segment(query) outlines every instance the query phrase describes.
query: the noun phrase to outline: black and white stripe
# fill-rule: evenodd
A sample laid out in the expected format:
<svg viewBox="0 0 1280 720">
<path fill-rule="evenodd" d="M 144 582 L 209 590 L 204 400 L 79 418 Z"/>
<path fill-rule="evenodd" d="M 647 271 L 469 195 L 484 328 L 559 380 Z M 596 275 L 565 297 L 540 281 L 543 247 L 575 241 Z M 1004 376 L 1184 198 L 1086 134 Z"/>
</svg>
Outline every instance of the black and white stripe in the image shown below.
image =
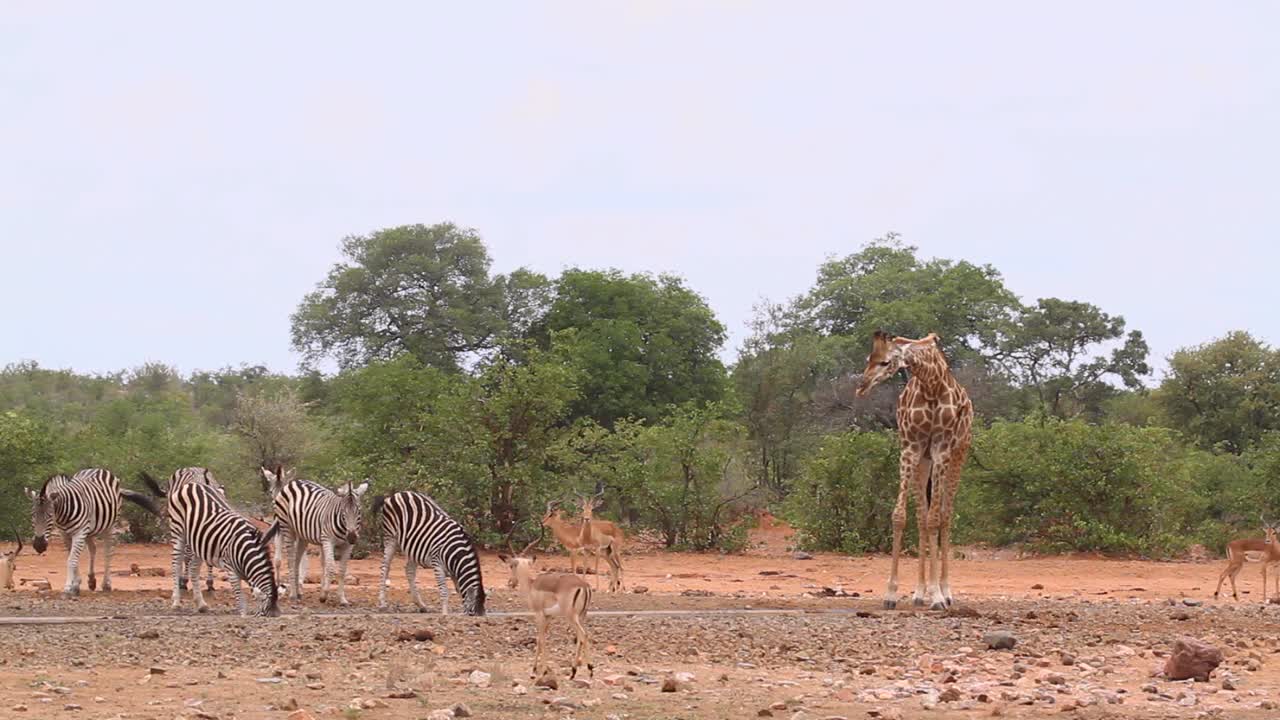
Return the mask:
<svg viewBox="0 0 1280 720">
<path fill-rule="evenodd" d="M 406 557 L 406 574 L 412 598 L 420 610 L 426 611 L 427 607 L 418 593 L 415 576 L 417 567 L 430 567 L 434 570 L 441 599 L 442 613 L 448 614 L 448 590 L 445 577 L 453 579 L 455 588 L 462 598 L 464 612 L 469 615 L 485 615 L 485 597 L 479 557 L 474 543 L 458 522 L 452 519 L 430 496 L 412 491 L 399 491 L 385 498 L 375 498 L 373 508 L 375 514 L 381 512 L 384 548 L 378 606 L 386 608 L 390 564 L 397 550 L 402 550 Z"/>
<path fill-rule="evenodd" d="M 187 570 L 191 577 L 198 577 L 199 566 L 203 561 L 229 572 L 235 599 L 241 615 L 247 615 L 246 601 L 241 589 L 241 579 L 248 583 L 259 603 L 256 614 L 262 616 L 278 616 L 278 590 L 267 547 L 271 539 L 280 528 L 276 523 L 263 536 L 249 520 L 229 507 L 223 497 L 208 486 L 200 483 L 185 483 L 169 491 L 168 513 L 175 558 L 190 558 Z M 204 612 L 208 610 L 198 582 L 193 582 L 192 591 L 198 612 Z M 180 597 L 175 583 L 174 608 L 180 606 Z"/>
<path fill-rule="evenodd" d="M 213 490 L 225 505 L 229 507 L 226 497 L 225 487 L 218 482 L 209 469 L 202 467 L 187 467 L 178 469 L 171 475 L 166 488 L 161 488 L 152 476 L 144 471 L 140 473 L 140 478 L 155 496 L 167 499 L 180 487 L 187 484 L 201 484 Z M 175 584 L 175 607 L 177 607 L 176 600 L 181 591 L 188 587 L 188 578 L 185 571 L 190 567 L 191 556 L 189 550 L 183 558 L 174 553 L 172 560 L 172 574 Z M 210 564 L 206 584 L 206 591 L 210 592 L 214 591 L 214 565 Z M 189 582 L 198 582 L 198 577 L 192 577 Z"/>
<path fill-rule="evenodd" d="M 338 602 L 342 605 L 350 604 L 345 595 L 345 582 L 347 566 L 362 523 L 359 500 L 368 488 L 368 481 L 356 486 L 348 482 L 335 491 L 308 480 L 290 478 L 278 467 L 274 473 L 277 490 L 274 499 L 275 518 L 280 524 L 289 567 L 291 598 L 301 598 L 301 562 L 308 544 L 315 543 L 321 546 L 322 553 L 321 602 L 327 602 L 330 577 L 335 568 L 335 548 L 341 555 L 338 569 Z"/>
<path fill-rule="evenodd" d="M 49 477 L 39 491 L 24 490 L 32 501 L 33 548 L 40 554 L 47 550 L 50 528 L 56 528 L 62 535 L 69 551 L 66 582 L 62 593 L 68 597 L 80 594 L 79 557 L 85 547 L 89 550 L 89 590 L 95 590 L 96 540 L 101 539 L 104 555 L 104 574 L 102 592 L 111 590 L 110 567 L 112 531 L 119 512 L 122 497 L 138 504 L 159 516 L 159 511 L 145 495 L 121 488 L 117 479 L 110 471 L 95 468 L 82 470 L 69 477 L 60 474 Z"/>
</svg>

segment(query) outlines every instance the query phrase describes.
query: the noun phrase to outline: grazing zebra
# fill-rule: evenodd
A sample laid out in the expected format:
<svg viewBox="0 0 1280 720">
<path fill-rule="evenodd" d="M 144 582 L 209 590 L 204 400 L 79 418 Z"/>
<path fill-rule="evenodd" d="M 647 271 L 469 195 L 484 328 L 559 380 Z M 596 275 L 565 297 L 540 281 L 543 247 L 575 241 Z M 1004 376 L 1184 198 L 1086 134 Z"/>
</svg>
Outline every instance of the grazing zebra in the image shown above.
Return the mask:
<svg viewBox="0 0 1280 720">
<path fill-rule="evenodd" d="M 410 491 L 400 491 L 389 496 L 374 498 L 373 513 L 381 513 L 384 546 L 378 607 L 386 608 L 390 564 L 398 548 L 406 555 L 406 575 L 412 598 L 420 611 L 427 612 L 427 607 L 418 592 L 415 579 L 417 567 L 430 567 L 434 570 L 441 600 L 441 612 L 448 615 L 448 592 L 446 577 L 453 579 L 455 588 L 462 598 L 464 612 L 469 615 L 485 615 L 485 596 L 478 553 L 474 543 L 461 526 L 427 495 Z"/>
<path fill-rule="evenodd" d="M 345 582 L 347 566 L 363 522 L 359 499 L 368 489 L 368 480 L 355 487 L 350 481 L 334 491 L 314 482 L 286 475 L 280 466 L 273 471 L 263 469 L 264 476 L 277 487 L 274 502 L 275 517 L 281 525 L 290 573 L 290 594 L 293 599 L 301 599 L 301 568 L 308 544 L 318 543 L 322 550 L 321 603 L 328 601 L 329 581 L 335 562 L 335 546 L 341 554 L 338 581 L 338 602 L 342 605 L 350 604 L 345 595 Z"/>
<path fill-rule="evenodd" d="M 140 473 L 140 478 L 156 497 L 166 499 L 180 487 L 189 483 L 202 484 L 212 489 L 222 500 L 223 504 L 229 506 L 226 500 L 226 490 L 214 477 L 209 469 L 201 467 L 189 467 L 176 470 L 171 476 L 166 489 L 161 489 L 157 481 L 145 471 Z M 177 587 L 176 592 L 187 589 L 188 578 L 185 572 L 190 562 L 190 550 L 185 558 L 173 557 L 172 574 Z M 206 584 L 206 591 L 212 593 L 214 589 L 214 566 L 210 564 Z M 198 577 L 192 577 L 190 582 L 198 582 Z"/>
<path fill-rule="evenodd" d="M 200 483 L 186 483 L 169 491 L 169 536 L 172 541 L 174 562 L 187 559 L 187 573 L 194 578 L 199 578 L 201 561 L 224 569 L 231 575 L 231 590 L 242 615 L 248 615 L 244 594 L 240 589 L 241 579 L 248 583 L 258 601 L 258 615 L 274 617 L 281 613 L 277 604 L 281 595 L 266 547 L 280 527 L 279 523 L 272 524 L 264 536 L 246 517 L 228 507 L 226 499 L 208 486 Z M 195 601 L 197 612 L 209 612 L 198 582 L 192 582 L 191 595 Z M 175 609 L 181 606 L 181 594 L 175 581 L 173 589 L 173 605 Z"/>
<path fill-rule="evenodd" d="M 104 576 L 102 592 L 111 590 L 110 567 L 112 532 L 119 510 L 122 497 L 143 507 L 154 514 L 161 515 L 147 495 L 120 488 L 118 479 L 106 469 L 83 469 L 71 477 L 60 474 L 50 476 L 38 491 L 23 488 L 32 501 L 33 548 L 39 553 L 46 552 L 51 525 L 61 533 L 68 549 L 67 576 L 63 592 L 64 597 L 78 596 L 80 591 L 79 558 L 87 544 L 89 552 L 88 586 L 91 592 L 96 588 L 95 564 L 96 560 L 96 539 L 101 537 L 104 554 Z"/>
</svg>

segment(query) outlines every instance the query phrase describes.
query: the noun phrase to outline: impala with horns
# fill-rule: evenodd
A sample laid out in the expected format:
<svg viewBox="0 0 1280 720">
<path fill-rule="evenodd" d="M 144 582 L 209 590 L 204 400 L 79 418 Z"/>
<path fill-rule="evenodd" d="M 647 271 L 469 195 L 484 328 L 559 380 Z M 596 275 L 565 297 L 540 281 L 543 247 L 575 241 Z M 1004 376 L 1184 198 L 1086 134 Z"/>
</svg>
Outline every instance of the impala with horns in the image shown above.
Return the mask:
<svg viewBox="0 0 1280 720">
<path fill-rule="evenodd" d="M 621 589 L 621 578 L 622 574 L 621 553 L 624 537 L 622 529 L 611 521 L 594 519 L 593 513 L 603 503 L 603 491 L 594 496 L 584 495 L 580 497 L 583 522 L 580 535 L 580 546 L 584 552 L 589 552 L 594 556 L 593 572 L 599 580 L 598 568 L 601 551 L 610 565 L 610 575 L 609 592 Z"/>
<path fill-rule="evenodd" d="M 1263 603 L 1267 602 L 1267 567 L 1280 561 L 1280 544 L 1277 540 L 1277 528 L 1265 522 L 1265 517 L 1259 515 L 1264 531 L 1264 538 L 1251 538 L 1234 540 L 1226 545 L 1228 565 L 1220 575 L 1213 597 L 1218 599 L 1223 580 L 1230 578 L 1233 599 L 1239 600 L 1236 587 L 1236 577 L 1246 562 L 1261 562 Z M 1280 595 L 1280 574 L 1276 579 L 1277 595 Z"/>
<path fill-rule="evenodd" d="M 0 553 L 0 588 L 14 590 L 13 576 L 17 568 L 16 561 L 24 546 L 20 536 L 16 529 L 11 528 L 17 543 L 17 548 L 11 551 Z"/>
<path fill-rule="evenodd" d="M 526 556 L 523 552 L 517 556 L 500 555 L 500 559 L 507 564 L 511 572 L 508 587 L 518 591 L 526 602 L 534 616 L 536 628 L 536 649 L 532 676 L 537 677 L 550 670 L 543 660 L 549 617 L 564 616 L 573 629 L 576 637 L 576 652 L 569 678 L 574 678 L 580 666 L 585 664 L 590 676 L 594 676 L 594 667 L 590 660 L 590 642 L 586 627 L 586 619 L 592 592 L 589 583 L 575 575 L 559 573 L 544 573 L 534 576 L 535 556 Z M 525 548 L 526 553 L 537 541 Z"/>
<path fill-rule="evenodd" d="M 556 540 L 565 548 L 569 555 L 571 572 L 577 575 L 577 564 L 578 556 L 584 552 L 582 544 L 582 523 L 566 521 L 560 508 L 561 500 L 553 500 L 548 502 L 547 507 L 541 522 L 543 528 L 550 529 Z"/>
</svg>

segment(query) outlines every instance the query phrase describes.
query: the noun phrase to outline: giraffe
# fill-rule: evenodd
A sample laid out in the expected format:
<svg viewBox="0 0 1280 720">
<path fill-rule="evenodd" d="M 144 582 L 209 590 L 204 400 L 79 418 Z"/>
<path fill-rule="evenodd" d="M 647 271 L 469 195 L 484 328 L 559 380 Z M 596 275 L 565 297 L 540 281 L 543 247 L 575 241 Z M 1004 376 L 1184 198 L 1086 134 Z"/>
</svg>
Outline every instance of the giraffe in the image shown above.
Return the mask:
<svg viewBox="0 0 1280 720">
<path fill-rule="evenodd" d="M 906 522 L 908 488 L 914 491 L 919 538 L 919 569 L 912 603 L 924 606 L 927 596 L 931 609 L 942 609 L 954 602 L 949 583 L 950 538 L 954 499 L 971 442 L 973 410 L 968 394 L 951 373 L 939 346 L 936 333 L 919 340 L 892 336 L 876 330 L 867 364 L 856 390 L 858 398 L 905 367 L 911 376 L 900 396 L 896 415 L 901 448 L 899 493 L 892 517 L 893 533 L 891 572 L 883 604 L 888 610 L 897 607 L 898 571 L 902 537 Z"/>
</svg>

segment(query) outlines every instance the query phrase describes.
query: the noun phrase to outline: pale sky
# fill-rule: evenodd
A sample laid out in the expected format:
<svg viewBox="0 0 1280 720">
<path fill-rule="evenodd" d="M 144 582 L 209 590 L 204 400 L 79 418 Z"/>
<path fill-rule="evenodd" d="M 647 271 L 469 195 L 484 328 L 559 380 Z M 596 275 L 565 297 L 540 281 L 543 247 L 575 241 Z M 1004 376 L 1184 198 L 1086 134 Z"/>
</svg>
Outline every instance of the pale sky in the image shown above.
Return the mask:
<svg viewBox="0 0 1280 720">
<path fill-rule="evenodd" d="M 163 360 L 186 372 L 247 362 L 291 372 L 299 360 L 289 347 L 289 314 L 339 257 L 340 238 L 398 224 L 452 221 L 481 232 L 500 272 L 524 265 L 552 275 L 569 266 L 678 272 L 707 299 L 731 332 L 725 359 L 732 359 L 758 299 L 786 299 L 810 288 L 819 263 L 894 229 L 927 255 L 993 263 L 1024 301 L 1047 296 L 1091 301 L 1145 332 L 1157 362 L 1174 349 L 1242 329 L 1280 343 L 1277 230 L 1280 226 L 1280 4 L 1270 2 L 1027 3 L 591 2 L 507 3 L 10 3 L 0 13 L 0 362 L 30 359 L 46 366 L 100 372 Z"/>
</svg>

